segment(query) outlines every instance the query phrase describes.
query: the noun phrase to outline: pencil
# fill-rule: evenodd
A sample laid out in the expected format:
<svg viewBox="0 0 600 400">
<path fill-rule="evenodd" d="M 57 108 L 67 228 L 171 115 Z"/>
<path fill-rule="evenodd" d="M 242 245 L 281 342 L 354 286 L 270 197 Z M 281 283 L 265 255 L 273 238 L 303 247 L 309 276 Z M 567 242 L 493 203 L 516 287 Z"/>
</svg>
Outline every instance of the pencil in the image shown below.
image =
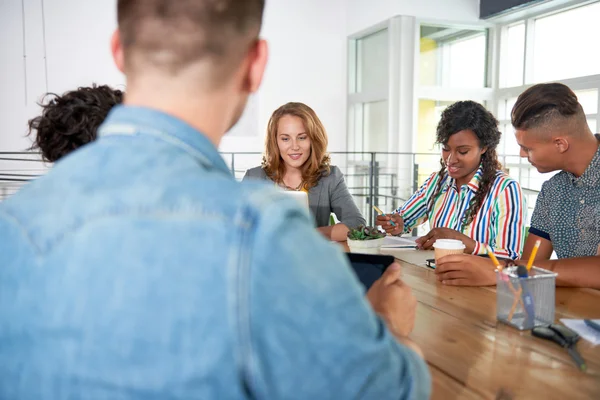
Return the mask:
<svg viewBox="0 0 600 400">
<path fill-rule="evenodd" d="M 386 216 L 387 215 L 376 206 L 374 204 L 373 207 L 378 214 L 382 216 Z M 396 225 L 393 220 L 389 219 L 391 220 L 389 221 L 392 226 L 396 226 Z"/>
<path fill-rule="evenodd" d="M 499 262 L 495 255 L 489 246 L 490 245 L 486 245 L 486 250 L 490 258 L 494 264 L 497 270 L 502 270 L 502 267 Z"/>
<path fill-rule="evenodd" d="M 526 266 L 528 271 L 532 268 L 535 257 L 539 248 L 541 244 L 541 240 L 538 239 L 535 243 L 534 247 L 528 261 L 527 266 Z"/>
</svg>

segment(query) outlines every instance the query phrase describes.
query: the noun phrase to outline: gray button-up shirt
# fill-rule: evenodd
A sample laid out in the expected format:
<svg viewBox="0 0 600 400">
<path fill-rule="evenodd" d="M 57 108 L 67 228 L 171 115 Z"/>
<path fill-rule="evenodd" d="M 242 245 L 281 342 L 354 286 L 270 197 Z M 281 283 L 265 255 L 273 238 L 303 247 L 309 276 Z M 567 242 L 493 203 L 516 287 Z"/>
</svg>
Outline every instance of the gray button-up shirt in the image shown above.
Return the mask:
<svg viewBox="0 0 600 400">
<path fill-rule="evenodd" d="M 600 243 L 600 146 L 590 164 L 582 176 L 576 177 L 567 171 L 562 171 L 543 184 L 532 217 L 530 232 L 551 241 L 554 248 L 559 258 L 564 258 L 593 256 L 598 254 Z M 600 142 L 600 135 L 596 133 L 596 137 Z"/>
</svg>

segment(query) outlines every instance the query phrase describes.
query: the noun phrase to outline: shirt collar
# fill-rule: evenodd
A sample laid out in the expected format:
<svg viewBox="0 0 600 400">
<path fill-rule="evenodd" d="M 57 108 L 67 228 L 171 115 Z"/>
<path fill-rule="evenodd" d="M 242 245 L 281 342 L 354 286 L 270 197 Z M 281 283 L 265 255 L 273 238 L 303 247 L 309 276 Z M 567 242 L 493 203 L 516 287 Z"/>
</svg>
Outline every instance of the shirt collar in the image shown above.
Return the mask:
<svg viewBox="0 0 600 400">
<path fill-rule="evenodd" d="M 579 185 L 594 186 L 596 182 L 600 180 L 600 145 L 590 163 L 583 174 L 579 178 L 567 171 L 567 173 L 571 180 L 573 184 Z M 595 134 L 596 139 L 600 142 L 600 134 Z"/>
<path fill-rule="evenodd" d="M 482 172 L 482 167 L 481 164 L 472 178 L 466 186 L 473 192 L 477 192 L 479 188 L 482 175 L 483 171 Z M 456 181 L 454 178 L 450 178 L 448 182 L 448 187 L 453 187 L 458 191 L 459 187 L 458 189 L 456 185 Z"/>
<path fill-rule="evenodd" d="M 175 117 L 160 111 L 143 107 L 120 105 L 113 108 L 99 130 L 99 137 L 114 135 L 150 135 L 162 138 L 167 142 L 185 151 L 206 166 L 210 166 L 231 175 L 230 171 L 214 144 L 203 134 L 185 122 Z"/>
</svg>

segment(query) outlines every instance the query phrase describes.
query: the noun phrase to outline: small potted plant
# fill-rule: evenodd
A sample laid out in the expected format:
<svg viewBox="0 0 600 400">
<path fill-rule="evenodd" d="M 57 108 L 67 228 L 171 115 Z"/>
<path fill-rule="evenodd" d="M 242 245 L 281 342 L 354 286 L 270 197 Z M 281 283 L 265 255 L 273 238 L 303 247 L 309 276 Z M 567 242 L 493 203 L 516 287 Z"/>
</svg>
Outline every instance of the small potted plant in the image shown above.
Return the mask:
<svg viewBox="0 0 600 400">
<path fill-rule="evenodd" d="M 347 242 L 351 252 L 355 253 L 374 254 L 379 254 L 383 242 L 386 235 L 380 231 L 375 227 L 366 227 L 361 225 L 357 228 L 350 229 L 347 235 Z"/>
</svg>

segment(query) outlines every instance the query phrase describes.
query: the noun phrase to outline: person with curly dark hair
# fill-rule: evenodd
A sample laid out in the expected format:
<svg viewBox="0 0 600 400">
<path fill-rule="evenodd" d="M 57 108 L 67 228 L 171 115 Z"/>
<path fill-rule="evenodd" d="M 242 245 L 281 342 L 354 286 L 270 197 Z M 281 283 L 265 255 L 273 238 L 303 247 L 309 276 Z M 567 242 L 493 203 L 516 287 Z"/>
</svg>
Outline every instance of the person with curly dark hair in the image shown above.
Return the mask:
<svg viewBox="0 0 600 400">
<path fill-rule="evenodd" d="M 97 130 L 103 122 L 114 105 L 122 103 L 124 92 L 113 89 L 106 85 L 97 86 L 93 85 L 89 87 L 80 87 L 76 90 L 67 92 L 62 95 L 48 93 L 40 105 L 43 113 L 29 121 L 29 136 L 36 132 L 34 142 L 31 149 L 40 151 L 43 159 L 49 162 L 55 162 L 67 154 L 96 139 Z"/>
<path fill-rule="evenodd" d="M 501 135 L 496 118 L 481 105 L 472 101 L 461 101 L 451 105 L 443 112 L 437 128 L 437 142 L 442 145 L 441 169 L 432 174 L 411 198 L 392 215 L 377 217 L 377 221 L 389 234 L 398 235 L 409 232 L 417 226 L 429 220 L 431 229 L 427 235 L 417 239 L 417 245 L 423 249 L 430 249 L 437 239 L 459 239 L 465 244 L 465 254 L 485 254 L 488 244 L 499 257 L 515 259 L 519 257 L 523 246 L 525 234 L 526 211 L 520 185 L 501 170 L 496 151 Z"/>
</svg>

